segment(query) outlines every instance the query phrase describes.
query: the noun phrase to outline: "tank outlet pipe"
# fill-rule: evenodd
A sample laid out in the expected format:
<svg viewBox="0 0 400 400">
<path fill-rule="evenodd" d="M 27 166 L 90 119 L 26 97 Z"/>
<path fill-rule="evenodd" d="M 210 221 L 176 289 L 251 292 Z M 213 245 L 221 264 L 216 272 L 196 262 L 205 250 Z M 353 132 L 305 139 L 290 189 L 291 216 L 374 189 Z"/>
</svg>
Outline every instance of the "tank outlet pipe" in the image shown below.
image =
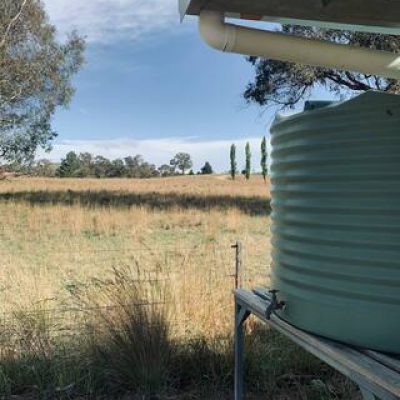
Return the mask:
<svg viewBox="0 0 400 400">
<path fill-rule="evenodd" d="M 290 35 L 231 24 L 224 22 L 224 16 L 217 12 L 204 10 L 199 15 L 199 27 L 200 33 L 205 42 L 212 47 L 221 51 L 291 62 L 358 72 L 369 75 L 377 75 L 393 79 L 400 80 L 400 56 L 389 52 L 368 49 L 350 45 L 342 45 L 320 40 L 304 38 Z"/>
<path fill-rule="evenodd" d="M 278 310 L 281 310 L 285 308 L 286 304 L 284 301 L 278 301 L 277 294 L 280 291 L 276 290 L 270 290 L 269 293 L 271 295 L 270 302 L 265 312 L 266 319 L 270 321 L 272 313 Z"/>
</svg>

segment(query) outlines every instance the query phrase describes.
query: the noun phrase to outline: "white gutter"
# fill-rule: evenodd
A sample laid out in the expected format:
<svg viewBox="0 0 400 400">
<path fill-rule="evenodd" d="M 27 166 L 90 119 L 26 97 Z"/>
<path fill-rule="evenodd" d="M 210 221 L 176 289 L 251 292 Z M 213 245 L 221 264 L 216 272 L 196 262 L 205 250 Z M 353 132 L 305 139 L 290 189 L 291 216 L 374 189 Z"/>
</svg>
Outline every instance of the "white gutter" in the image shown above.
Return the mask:
<svg viewBox="0 0 400 400">
<path fill-rule="evenodd" d="M 392 53 L 347 45 L 342 45 L 320 40 L 302 38 L 281 33 L 262 30 L 225 23 L 224 18 L 218 13 L 210 11 L 201 11 L 199 19 L 199 27 L 202 38 L 212 47 L 222 51 L 292 62 L 336 69 L 360 72 L 369 75 L 378 75 L 394 79 L 400 80 L 400 56 Z"/>
</svg>

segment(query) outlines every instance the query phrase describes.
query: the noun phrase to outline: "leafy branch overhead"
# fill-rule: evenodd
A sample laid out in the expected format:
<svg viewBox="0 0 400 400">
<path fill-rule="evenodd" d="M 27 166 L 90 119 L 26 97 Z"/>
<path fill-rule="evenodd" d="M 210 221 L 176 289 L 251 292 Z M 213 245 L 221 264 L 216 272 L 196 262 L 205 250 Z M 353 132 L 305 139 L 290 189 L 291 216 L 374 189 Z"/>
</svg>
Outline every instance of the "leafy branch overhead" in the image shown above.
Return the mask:
<svg viewBox="0 0 400 400">
<path fill-rule="evenodd" d="M 16 161 L 31 160 L 38 147 L 48 148 L 50 142 L 56 135 L 51 126 L 51 118 L 58 107 L 66 107 L 70 102 L 74 92 L 71 82 L 72 77 L 77 73 L 83 64 L 84 40 L 77 33 L 72 32 L 63 44 L 57 39 L 55 27 L 49 22 L 42 2 L 38 0 L 1 0 L 0 5 L 0 157 L 7 161 Z"/>
<path fill-rule="evenodd" d="M 248 61 L 254 66 L 255 74 L 254 80 L 249 82 L 244 92 L 244 97 L 248 103 L 254 102 L 262 106 L 277 105 L 284 109 L 292 107 L 301 100 L 309 97 L 313 89 L 321 87 L 336 95 L 371 90 L 376 90 L 394 93 L 400 93 L 400 83 L 395 80 L 348 71 L 309 66 L 254 57 L 249 57 Z M 326 30 L 309 27 L 286 25 L 281 28 L 285 34 L 295 35 L 313 39 L 324 40 L 340 44 L 358 46 L 395 53 L 400 53 L 400 37 L 391 35 L 373 34 L 334 30 Z"/>
</svg>

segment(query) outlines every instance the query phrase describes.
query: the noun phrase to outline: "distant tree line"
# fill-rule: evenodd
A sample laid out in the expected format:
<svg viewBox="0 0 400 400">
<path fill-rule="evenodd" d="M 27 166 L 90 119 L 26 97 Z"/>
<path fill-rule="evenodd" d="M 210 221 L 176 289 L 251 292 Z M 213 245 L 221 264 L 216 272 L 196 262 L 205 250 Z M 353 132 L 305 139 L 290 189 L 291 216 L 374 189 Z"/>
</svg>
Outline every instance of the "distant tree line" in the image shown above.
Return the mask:
<svg viewBox="0 0 400 400">
<path fill-rule="evenodd" d="M 261 162 L 260 160 L 261 172 L 265 182 L 268 174 L 268 159 L 266 138 L 263 137 L 260 148 L 261 152 Z M 250 144 L 248 141 L 245 146 L 245 167 L 241 172 L 244 176 L 246 180 L 249 180 L 251 175 L 251 153 Z M 237 173 L 236 149 L 236 145 L 232 144 L 230 148 L 230 175 L 232 180 L 235 180 Z"/>
<path fill-rule="evenodd" d="M 180 175 L 185 175 L 190 170 L 189 175 L 196 175 L 192 169 L 193 163 L 190 154 L 186 153 L 178 153 L 171 159 L 169 164 L 164 164 L 158 167 L 155 164 L 145 161 L 141 155 L 129 156 L 112 160 L 100 155 L 94 155 L 88 152 L 78 153 L 70 150 L 61 161 L 61 163 L 55 163 L 45 159 L 38 160 L 28 165 L 24 165 L 14 164 L 6 166 L 7 171 L 35 176 L 69 178 L 73 177 L 78 178 L 143 178 L 164 177 Z M 201 169 L 196 174 L 201 175 L 212 174 L 213 170 L 211 164 L 207 161 Z"/>
<path fill-rule="evenodd" d="M 126 177 L 133 178 L 149 178 L 161 175 L 155 165 L 147 162 L 140 155 L 132 156 L 128 156 L 122 159 L 117 159 L 111 160 L 101 155 L 95 156 L 89 153 L 80 153 L 79 155 L 71 150 L 62 161 L 56 171 L 56 176 L 63 178 L 70 177 L 83 177 L 110 178 Z"/>
</svg>

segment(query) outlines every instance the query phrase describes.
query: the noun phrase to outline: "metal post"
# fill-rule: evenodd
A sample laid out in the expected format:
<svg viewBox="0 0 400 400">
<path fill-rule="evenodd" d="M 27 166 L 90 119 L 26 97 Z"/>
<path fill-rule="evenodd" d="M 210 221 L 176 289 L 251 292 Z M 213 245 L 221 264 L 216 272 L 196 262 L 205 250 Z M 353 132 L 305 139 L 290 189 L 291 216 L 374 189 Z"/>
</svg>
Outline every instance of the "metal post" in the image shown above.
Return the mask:
<svg viewBox="0 0 400 400">
<path fill-rule="evenodd" d="M 237 303 L 235 298 L 234 338 L 235 352 L 234 390 L 234 400 L 244 400 L 244 379 L 243 374 L 244 352 L 244 331 L 243 324 L 250 314 L 246 308 Z M 231 248 L 235 248 L 235 287 L 237 291 L 241 286 L 242 249 L 242 243 L 238 240 L 234 246 L 233 244 Z"/>
<path fill-rule="evenodd" d="M 241 288 L 242 284 L 241 280 L 242 260 L 242 245 L 240 241 L 237 241 L 235 245 L 232 245 L 232 248 L 235 248 L 235 289 Z"/>
<path fill-rule="evenodd" d="M 234 400 L 243 400 L 243 387 L 244 383 L 243 372 L 243 355 L 244 341 L 243 326 L 240 320 L 240 316 L 241 306 L 236 303 L 235 306 L 235 364 L 234 387 Z"/>
<path fill-rule="evenodd" d="M 251 313 L 245 308 L 235 300 L 235 334 L 234 338 L 235 346 L 235 360 L 234 383 L 234 400 L 244 400 L 244 378 L 243 374 L 244 356 L 244 329 L 243 325 Z"/>
</svg>

